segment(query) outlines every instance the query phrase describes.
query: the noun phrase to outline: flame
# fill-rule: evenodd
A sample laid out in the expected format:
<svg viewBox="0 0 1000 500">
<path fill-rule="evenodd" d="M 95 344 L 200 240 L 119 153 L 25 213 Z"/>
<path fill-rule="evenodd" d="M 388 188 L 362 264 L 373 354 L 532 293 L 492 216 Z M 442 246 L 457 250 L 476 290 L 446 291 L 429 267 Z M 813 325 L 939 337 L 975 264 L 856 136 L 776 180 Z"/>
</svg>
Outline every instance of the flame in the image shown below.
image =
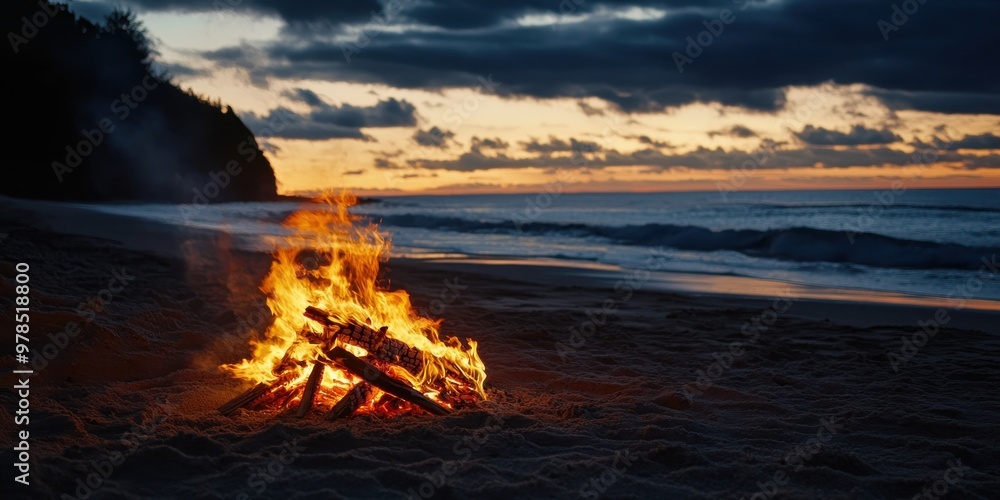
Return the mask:
<svg viewBox="0 0 1000 500">
<path fill-rule="evenodd" d="M 269 384 L 280 378 L 285 389 L 304 385 L 314 361 L 323 356 L 321 346 L 310 342 L 302 333 L 321 328 L 302 314 L 309 305 L 327 311 L 336 322 L 370 323 L 375 329 L 387 325 L 388 336 L 423 351 L 424 362 L 420 373 L 414 374 L 400 367 L 390 366 L 388 373 L 409 383 L 420 392 L 445 406 L 453 407 L 448 395 L 469 394 L 485 399 L 485 367 L 478 354 L 476 342 L 466 338 L 467 346 L 455 337 L 440 338 L 441 321 L 419 316 L 411 305 L 409 295 L 403 290 L 390 291 L 378 285 L 381 264 L 388 260 L 391 243 L 376 225 L 350 213 L 347 209 L 357 203 L 357 198 L 345 192 L 338 195 L 325 195 L 289 216 L 282 224 L 292 233 L 278 241 L 270 271 L 261 286 L 274 319 L 261 340 L 251 340 L 253 357 L 221 368 L 246 381 Z M 313 404 L 332 406 L 360 380 L 338 366 L 327 366 Z M 397 401 L 389 410 L 384 403 L 381 411 L 396 413 L 410 410 L 407 403 Z M 359 412 L 374 411 L 382 393 L 376 389 L 374 397 Z M 366 355 L 364 349 L 346 344 L 339 344 L 356 355 Z M 294 394 L 281 405 L 292 405 L 301 396 Z"/>
</svg>

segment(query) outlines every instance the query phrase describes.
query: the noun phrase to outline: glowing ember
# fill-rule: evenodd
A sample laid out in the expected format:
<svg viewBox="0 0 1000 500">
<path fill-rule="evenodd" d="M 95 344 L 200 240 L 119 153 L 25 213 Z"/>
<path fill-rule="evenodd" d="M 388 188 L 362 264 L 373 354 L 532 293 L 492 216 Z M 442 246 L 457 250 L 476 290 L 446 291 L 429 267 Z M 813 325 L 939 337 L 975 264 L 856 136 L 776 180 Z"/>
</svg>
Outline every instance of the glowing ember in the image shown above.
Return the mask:
<svg viewBox="0 0 1000 500">
<path fill-rule="evenodd" d="M 484 398 L 485 367 L 477 352 L 477 343 L 469 338 L 466 345 L 453 336 L 442 340 L 439 334 L 440 321 L 416 315 L 405 290 L 389 291 L 377 286 L 381 264 L 388 259 L 391 244 L 375 224 L 366 223 L 346 210 L 357 201 L 352 195 L 344 194 L 319 198 L 316 203 L 294 213 L 282 223 L 293 233 L 279 242 L 270 271 L 261 286 L 275 320 L 261 340 L 251 341 L 254 356 L 237 364 L 221 366 L 238 378 L 259 384 L 219 410 L 229 414 L 242 406 L 276 410 L 300 407 L 301 414 L 311 406 L 329 411 L 329 419 L 352 413 L 373 413 L 384 416 L 420 411 L 416 405 L 385 393 L 376 383 L 398 383 L 448 409 Z M 367 368 L 364 378 L 347 369 L 356 355 Z M 367 374 L 378 370 L 390 380 L 372 380 Z"/>
</svg>

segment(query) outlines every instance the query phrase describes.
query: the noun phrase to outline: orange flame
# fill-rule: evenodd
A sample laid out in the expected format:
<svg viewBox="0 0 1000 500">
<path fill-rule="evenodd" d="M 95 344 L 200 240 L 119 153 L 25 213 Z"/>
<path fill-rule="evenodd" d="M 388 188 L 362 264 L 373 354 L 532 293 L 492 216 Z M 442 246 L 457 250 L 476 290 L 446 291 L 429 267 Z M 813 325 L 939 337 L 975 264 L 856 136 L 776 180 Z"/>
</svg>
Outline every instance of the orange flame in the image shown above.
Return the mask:
<svg viewBox="0 0 1000 500">
<path fill-rule="evenodd" d="M 274 320 L 261 340 L 251 340 L 253 357 L 236 364 L 221 366 L 236 377 L 255 383 L 272 383 L 280 376 L 288 388 L 304 385 L 313 363 L 322 356 L 322 346 L 308 342 L 302 333 L 317 326 L 302 315 L 308 305 L 328 311 L 337 323 L 369 321 L 375 328 L 388 325 L 388 335 L 424 352 L 423 368 L 417 375 L 395 365 L 388 370 L 391 375 L 409 382 L 414 388 L 449 408 L 448 394 L 472 394 L 484 399 L 485 367 L 477 352 L 477 343 L 469 338 L 465 347 L 455 336 L 441 340 L 439 333 L 440 321 L 422 317 L 413 310 L 408 293 L 402 290 L 388 291 L 377 285 L 381 264 L 388 260 L 391 243 L 375 224 L 365 222 L 347 210 L 358 201 L 353 195 L 342 193 L 338 195 L 326 195 L 289 216 L 282 224 L 293 233 L 278 242 L 271 268 L 261 287 Z M 339 367 L 327 367 L 316 396 L 316 405 L 334 405 L 359 379 Z M 382 393 L 376 390 L 372 402 L 358 411 L 371 411 Z M 359 347 L 342 345 L 359 357 L 367 354 Z M 404 403 L 396 412 L 410 408 Z M 297 398 L 283 403 L 290 406 Z"/>
</svg>

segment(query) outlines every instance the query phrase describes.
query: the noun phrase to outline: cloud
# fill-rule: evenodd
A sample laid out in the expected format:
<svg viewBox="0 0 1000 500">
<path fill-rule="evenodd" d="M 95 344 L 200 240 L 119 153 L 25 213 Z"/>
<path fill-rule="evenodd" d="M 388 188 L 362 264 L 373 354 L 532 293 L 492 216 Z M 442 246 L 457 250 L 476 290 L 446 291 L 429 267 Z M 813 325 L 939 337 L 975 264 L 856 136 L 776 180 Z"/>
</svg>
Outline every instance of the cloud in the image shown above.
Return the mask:
<svg viewBox="0 0 1000 500">
<path fill-rule="evenodd" d="M 553 4 L 551 0 L 512 0 L 501 2 L 471 2 L 464 0 L 424 0 L 417 2 L 406 0 L 356 0 L 336 2 L 327 2 L 304 0 L 220 0 L 213 2 L 198 0 L 128 0 L 130 5 L 146 10 L 201 12 L 218 11 L 225 12 L 241 10 L 270 15 L 276 15 L 290 22 L 305 22 L 329 26 L 348 24 L 379 24 L 389 22 L 411 23 L 452 30 L 466 30 L 491 27 L 514 21 L 528 14 L 559 14 L 566 11 L 564 4 Z M 725 7 L 732 4 L 731 0 L 631 0 L 628 6 L 669 7 L 681 8 L 694 7 Z M 589 14 L 602 11 L 620 10 L 620 6 L 612 0 L 578 0 L 571 6 L 572 14 Z"/>
<path fill-rule="evenodd" d="M 470 150 L 474 151 L 478 151 L 482 149 L 503 150 L 507 149 L 509 147 L 509 143 L 500 138 L 486 138 L 472 137 L 472 144 Z"/>
<path fill-rule="evenodd" d="M 598 108 L 594 107 L 583 101 L 578 101 L 577 105 L 583 113 L 587 116 L 600 116 L 604 115 L 604 111 Z"/>
<path fill-rule="evenodd" d="M 991 133 L 985 133 L 978 135 L 968 135 L 957 141 L 952 144 L 952 147 L 958 149 L 1000 149 L 1000 137 Z"/>
<path fill-rule="evenodd" d="M 373 12 L 382 11 L 382 4 L 377 0 L 354 0 L 337 2 L 302 0 L 219 0 L 215 1 L 191 0 L 128 0 L 128 4 L 141 10 L 187 12 L 215 12 L 224 14 L 246 12 L 277 16 L 291 23 L 303 22 L 320 23 L 329 26 L 335 26 L 345 23 L 365 22 L 370 21 Z"/>
<path fill-rule="evenodd" d="M 560 152 L 587 153 L 596 152 L 602 149 L 596 142 L 588 141 L 578 141 L 577 139 L 571 138 L 568 142 L 554 137 L 550 137 L 548 143 L 542 143 L 535 139 L 522 143 L 525 151 L 539 153 L 548 154 Z"/>
<path fill-rule="evenodd" d="M 655 140 L 645 135 L 640 135 L 636 136 L 627 136 L 627 138 L 634 139 L 638 141 L 643 144 L 657 148 L 671 149 L 675 148 L 675 146 L 665 141 L 661 141 Z"/>
<path fill-rule="evenodd" d="M 366 128 L 401 127 L 416 125 L 415 107 L 407 101 L 390 98 L 367 107 L 347 104 L 331 105 L 323 101 L 313 92 L 303 89 L 295 89 L 285 96 L 310 105 L 310 112 L 300 114 L 283 107 L 276 108 L 265 115 L 250 113 L 240 115 L 244 122 L 251 130 L 258 131 L 266 128 L 273 132 L 268 136 L 290 139 L 315 140 L 338 139 L 349 139 L 372 140 L 361 130 Z"/>
<path fill-rule="evenodd" d="M 717 136 L 728 136 L 740 138 L 747 138 L 758 137 L 757 133 L 747 127 L 737 124 L 729 128 L 716 131 L 709 132 L 708 135 L 711 139 Z"/>
<path fill-rule="evenodd" d="M 581 168 L 600 169 L 616 167 L 643 167 L 655 171 L 660 171 L 683 168 L 705 170 L 817 168 L 874 167 L 899 167 L 913 164 L 916 156 L 918 163 L 927 150 L 915 148 L 908 151 L 885 147 L 838 150 L 825 147 L 786 148 L 780 144 L 765 140 L 757 150 L 748 150 L 699 147 L 685 153 L 667 153 L 649 148 L 628 152 L 608 150 L 592 155 L 552 156 L 544 151 L 532 156 L 513 157 L 504 153 L 489 155 L 477 150 L 471 150 L 451 159 L 414 159 L 406 162 L 411 167 L 435 170 L 446 170 L 468 172 L 494 169 L 555 168 L 577 169 Z M 1000 155 L 965 157 L 953 151 L 936 150 L 936 161 L 954 163 L 968 169 L 983 168 L 1000 168 Z"/>
<path fill-rule="evenodd" d="M 895 90 L 871 89 L 862 92 L 866 95 L 878 98 L 888 107 L 895 110 L 913 110 L 942 113 L 981 114 L 1000 114 L 1000 96 L 994 88 L 991 93 L 981 92 L 963 92 L 929 91 L 916 92 Z M 991 76 L 978 75 L 982 78 L 997 78 L 995 74 Z M 968 78 L 972 80 L 977 78 Z"/>
<path fill-rule="evenodd" d="M 901 140 L 900 136 L 886 128 L 880 129 L 872 129 L 859 125 L 854 125 L 848 133 L 808 125 L 801 131 L 794 135 L 807 144 L 822 146 L 826 146 L 849 145 L 847 146 L 882 144 L 891 144 Z"/>
<path fill-rule="evenodd" d="M 414 105 L 404 100 L 389 98 L 369 107 L 362 107 L 346 104 L 335 106 L 323 104 L 316 106 L 310 115 L 314 121 L 344 126 L 351 126 L 359 128 L 372 127 L 399 127 L 412 126 L 416 124 Z"/>
<path fill-rule="evenodd" d="M 628 113 L 654 113 L 692 103 L 710 103 L 768 112 L 784 107 L 786 87 L 831 83 L 864 85 L 867 93 L 894 109 L 912 109 L 950 113 L 1000 113 L 1000 65 L 988 65 L 996 39 L 993 19 L 1000 18 L 1000 2 L 957 0 L 926 5 L 887 43 L 875 24 L 893 13 L 887 4 L 865 0 L 844 0 L 834 3 L 804 0 L 758 1 L 633 0 L 628 5 L 656 9 L 670 14 L 640 18 L 612 15 L 622 4 L 608 0 L 591 0 L 573 5 L 573 22 L 560 18 L 559 25 L 532 25 L 517 21 L 539 13 L 558 17 L 561 4 L 546 0 L 473 3 L 462 0 L 429 0 L 402 3 L 402 10 L 389 22 L 392 30 L 371 22 L 371 12 L 384 12 L 373 0 L 346 4 L 297 1 L 247 0 L 246 8 L 280 16 L 290 23 L 312 22 L 308 37 L 293 29 L 283 31 L 283 39 L 263 46 L 267 57 L 250 60 L 216 50 L 208 55 L 220 63 L 249 67 L 256 83 L 272 78 L 327 80 L 433 90 L 477 86 L 477 77 L 493 74 L 502 84 L 500 95 L 540 98 L 598 98 Z M 673 62 L 675 53 L 684 54 L 691 39 L 706 30 L 704 21 L 718 17 L 723 8 L 731 9 L 736 20 L 680 72 Z M 212 3 L 193 0 L 137 0 L 147 8 L 210 9 Z M 333 37 L 366 29 L 367 42 L 347 61 L 344 54 L 351 37 Z M 941 26 L 962 26 L 963 37 L 941 44 Z"/>
<path fill-rule="evenodd" d="M 379 169 L 388 170 L 396 170 L 404 168 L 389 157 L 380 157 L 375 159 L 373 164 L 375 168 Z"/>
<path fill-rule="evenodd" d="M 360 169 L 356 170 L 352 170 L 346 171 L 342 174 L 345 176 L 353 176 L 360 175 L 364 174 L 365 170 L 363 169 Z"/>
<path fill-rule="evenodd" d="M 260 115 L 250 112 L 241 114 L 242 120 L 250 130 L 255 131 L 255 135 L 263 135 L 270 137 L 307 140 L 348 139 L 370 140 L 371 139 L 358 128 L 314 121 L 309 114 L 301 115 L 283 107 L 272 109 L 268 114 Z M 270 130 L 271 134 L 261 134 L 260 130 Z"/>
<path fill-rule="evenodd" d="M 322 106 L 324 104 L 321 98 L 311 90 L 300 88 L 296 88 L 282 92 L 282 95 L 294 101 L 298 101 L 314 107 Z"/>
<path fill-rule="evenodd" d="M 442 149 L 446 148 L 448 143 L 455 135 L 454 132 L 443 130 L 435 126 L 428 130 L 417 130 L 413 136 L 413 140 L 418 144 L 422 146 L 439 148 Z"/>
</svg>

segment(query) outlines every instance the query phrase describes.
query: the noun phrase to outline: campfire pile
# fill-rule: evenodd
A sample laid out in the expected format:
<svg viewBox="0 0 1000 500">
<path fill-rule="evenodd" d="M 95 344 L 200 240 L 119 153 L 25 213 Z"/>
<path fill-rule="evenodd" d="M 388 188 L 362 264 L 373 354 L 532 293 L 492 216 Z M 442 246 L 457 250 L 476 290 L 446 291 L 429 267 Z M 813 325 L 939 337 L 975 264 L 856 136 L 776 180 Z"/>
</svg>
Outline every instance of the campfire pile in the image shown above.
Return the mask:
<svg viewBox="0 0 1000 500">
<path fill-rule="evenodd" d="M 240 409 L 293 413 L 301 418 L 315 408 L 325 411 L 326 418 L 332 420 L 362 413 L 385 417 L 415 412 L 442 415 L 486 397 L 483 385 L 487 374 L 474 340 L 440 336 L 440 320 L 423 317 L 412 307 L 407 292 L 381 287 L 380 264 L 388 259 L 390 242 L 377 226 L 347 212 L 356 199 L 344 194 L 318 199 L 290 215 L 283 223 L 289 234 L 275 242 L 274 262 L 261 286 L 274 319 L 262 336 L 252 336 L 252 357 L 220 368 L 255 386 L 219 408 L 224 415 L 232 415 Z"/>
<path fill-rule="evenodd" d="M 476 401 L 478 397 L 473 390 L 453 390 L 446 397 L 448 406 L 440 404 L 415 389 L 410 385 L 387 374 L 385 370 L 390 364 L 400 367 L 417 377 L 424 367 L 425 353 L 398 340 L 387 337 L 388 326 L 377 329 L 351 321 L 347 324 L 338 324 L 323 310 L 309 306 L 304 315 L 324 327 L 321 335 L 305 329 L 301 335 L 321 348 L 322 354 L 313 363 L 305 384 L 291 385 L 292 372 L 285 370 L 296 363 L 291 356 L 291 347 L 275 370 L 277 378 L 270 384 L 260 383 L 218 409 L 224 415 L 231 415 L 241 408 L 265 408 L 269 406 L 288 407 L 294 400 L 298 400 L 295 416 L 304 417 L 313 406 L 325 368 L 329 366 L 345 370 L 359 379 L 325 414 L 325 419 L 334 420 L 349 416 L 362 407 L 371 403 L 377 388 L 384 392 L 386 401 L 379 402 L 379 406 L 390 405 L 400 407 L 392 398 L 407 402 L 435 415 L 446 415 L 452 411 L 449 407 L 458 407 Z M 467 388 L 475 384 L 458 370 L 448 369 L 448 376 L 463 379 Z M 337 344 L 341 342 L 366 351 L 367 356 L 359 357 Z"/>
</svg>

